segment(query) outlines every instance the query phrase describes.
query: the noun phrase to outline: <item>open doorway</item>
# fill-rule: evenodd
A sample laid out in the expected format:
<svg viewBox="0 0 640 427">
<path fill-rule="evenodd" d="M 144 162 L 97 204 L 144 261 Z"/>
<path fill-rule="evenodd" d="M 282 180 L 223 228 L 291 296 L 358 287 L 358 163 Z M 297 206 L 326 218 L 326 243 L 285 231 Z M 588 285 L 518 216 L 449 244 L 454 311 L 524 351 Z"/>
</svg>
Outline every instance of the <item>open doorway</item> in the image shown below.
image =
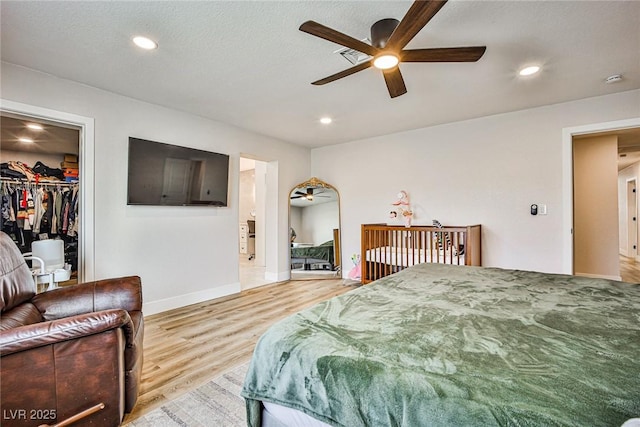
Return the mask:
<svg viewBox="0 0 640 427">
<path fill-rule="evenodd" d="M 638 234 L 637 219 L 638 211 L 637 184 L 640 173 L 640 128 L 637 123 L 625 127 L 631 121 L 626 121 L 617 129 L 615 124 L 603 125 L 599 130 L 596 125 L 591 132 L 582 132 L 572 135 L 573 225 L 573 274 L 614 279 L 640 284 L 640 261 L 638 257 Z"/>
<path fill-rule="evenodd" d="M 620 238 L 620 271 L 623 282 L 640 283 L 640 258 L 638 254 L 639 231 L 638 226 L 638 205 L 637 188 L 640 177 L 640 127 L 623 130 L 618 136 L 618 180 L 619 208 Z"/>
<path fill-rule="evenodd" d="M 3 99 L 0 99 L 0 111 L 3 116 L 16 116 L 41 121 L 62 127 L 73 127 L 79 130 L 79 149 L 78 160 L 80 181 L 78 201 L 79 206 L 78 253 L 78 270 L 77 281 L 82 282 L 94 281 L 95 275 L 94 210 L 94 172 L 95 168 L 94 145 L 94 119 L 87 117 Z"/>
<path fill-rule="evenodd" d="M 275 281 L 266 278 L 266 199 L 266 184 L 267 162 L 240 156 L 238 217 L 239 229 L 239 262 L 241 291 L 270 283 Z"/>
<path fill-rule="evenodd" d="M 80 184 L 81 180 L 79 156 L 81 143 L 82 127 L 75 125 L 4 110 L 0 111 L 0 156 L 2 160 L 2 231 L 10 236 L 32 266 L 38 293 L 56 286 L 63 286 L 77 283 L 82 275 L 80 244 L 82 231 L 80 225 Z"/>
</svg>

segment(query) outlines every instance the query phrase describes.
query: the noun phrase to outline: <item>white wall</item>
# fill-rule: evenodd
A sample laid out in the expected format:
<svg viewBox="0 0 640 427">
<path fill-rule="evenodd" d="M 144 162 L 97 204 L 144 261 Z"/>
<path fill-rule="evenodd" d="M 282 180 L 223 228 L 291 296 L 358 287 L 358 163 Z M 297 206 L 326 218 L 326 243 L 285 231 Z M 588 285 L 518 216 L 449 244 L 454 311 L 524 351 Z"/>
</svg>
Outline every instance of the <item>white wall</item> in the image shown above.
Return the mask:
<svg viewBox="0 0 640 427">
<path fill-rule="evenodd" d="M 304 207 L 290 206 L 290 222 L 296 233 L 296 243 L 306 243 L 316 246 L 333 239 L 333 229 L 339 228 L 339 210 L 338 201 L 332 202 L 315 204 Z"/>
<path fill-rule="evenodd" d="M 360 227 L 362 223 L 387 222 L 390 204 L 399 190 L 408 190 L 415 213 L 414 224 L 430 224 L 434 218 L 446 225 L 482 224 L 482 265 L 550 272 L 563 272 L 563 177 L 562 128 L 640 117 L 640 90 L 626 92 L 426 128 L 315 149 L 311 151 L 312 173 L 335 186 L 341 194 L 343 264 L 350 265 L 350 256 L 360 251 Z M 530 216 L 531 203 L 547 204 L 548 215 Z"/>
<path fill-rule="evenodd" d="M 239 223 L 245 223 L 250 219 L 254 219 L 250 216 L 251 211 L 255 211 L 256 206 L 255 199 L 255 169 L 240 172 L 239 183 Z"/>
<path fill-rule="evenodd" d="M 265 200 L 267 196 L 266 191 L 266 183 L 267 163 L 260 161 L 256 161 L 255 164 L 254 176 L 255 192 L 255 228 L 256 234 L 255 239 L 255 247 L 256 251 L 255 256 L 255 266 L 265 266 L 265 261 L 266 243 L 265 234 L 267 226 L 266 205 Z"/>
<path fill-rule="evenodd" d="M 338 201 L 335 202 L 321 203 L 306 207 L 302 209 L 302 219 L 304 234 L 309 237 L 303 241 L 312 243 L 316 246 L 320 245 L 330 240 L 333 240 L 333 229 L 339 228 L 339 214 Z"/>
<path fill-rule="evenodd" d="M 303 227 L 303 216 L 304 208 L 294 206 L 290 206 L 290 225 L 296 233 L 295 243 L 312 243 L 311 237 L 305 234 L 305 227 Z"/>
<path fill-rule="evenodd" d="M 238 259 L 238 213 L 239 152 L 251 154 L 270 163 L 275 170 L 269 193 L 277 195 L 267 204 L 278 215 L 271 240 L 277 244 L 277 253 L 272 254 L 273 275 L 279 277 L 289 275 L 287 214 L 289 189 L 309 176 L 309 150 L 186 113 L 157 106 L 2 62 L 0 81 L 3 99 L 88 117 L 95 118 L 95 275 L 97 279 L 127 275 L 139 275 L 142 279 L 146 314 L 234 293 L 240 291 Z M 127 173 L 127 145 L 129 136 L 182 145 L 229 154 L 231 158 L 229 208 L 198 207 L 158 207 L 130 206 L 126 205 Z"/>
</svg>

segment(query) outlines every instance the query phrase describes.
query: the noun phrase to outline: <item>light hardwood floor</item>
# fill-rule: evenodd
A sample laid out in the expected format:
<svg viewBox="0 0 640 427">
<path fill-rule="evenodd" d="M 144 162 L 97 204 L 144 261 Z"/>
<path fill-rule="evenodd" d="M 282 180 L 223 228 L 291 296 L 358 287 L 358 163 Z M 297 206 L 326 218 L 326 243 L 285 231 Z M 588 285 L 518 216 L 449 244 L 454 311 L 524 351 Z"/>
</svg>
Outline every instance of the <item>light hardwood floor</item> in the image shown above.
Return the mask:
<svg viewBox="0 0 640 427">
<path fill-rule="evenodd" d="M 145 317 L 144 360 L 140 395 L 133 412 L 125 417 L 124 422 L 130 422 L 182 394 L 201 385 L 216 376 L 250 359 L 257 339 L 276 321 L 312 305 L 356 288 L 353 284 L 345 285 L 342 279 L 330 280 L 312 280 L 294 281 L 264 286 L 246 291 L 239 294 L 197 304 Z"/>
<path fill-rule="evenodd" d="M 623 256 L 620 256 L 620 272 L 622 280 L 626 282 L 640 284 L 640 262 L 637 262 L 635 259 Z"/>
</svg>

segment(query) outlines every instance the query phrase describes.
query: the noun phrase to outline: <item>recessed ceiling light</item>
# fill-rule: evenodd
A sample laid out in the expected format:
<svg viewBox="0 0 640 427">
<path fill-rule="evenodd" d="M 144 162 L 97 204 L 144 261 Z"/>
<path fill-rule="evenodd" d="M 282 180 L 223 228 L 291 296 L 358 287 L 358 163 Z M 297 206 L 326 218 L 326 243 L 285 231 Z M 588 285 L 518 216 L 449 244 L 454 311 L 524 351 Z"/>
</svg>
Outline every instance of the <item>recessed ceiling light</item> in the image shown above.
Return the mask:
<svg viewBox="0 0 640 427">
<path fill-rule="evenodd" d="M 523 68 L 519 71 L 519 75 L 523 76 L 527 76 L 535 74 L 540 71 L 540 67 L 538 66 L 528 66 L 524 68 Z"/>
<path fill-rule="evenodd" d="M 38 131 L 42 131 L 44 129 L 43 126 L 37 123 L 29 123 L 25 126 L 28 128 L 32 130 Z"/>
<path fill-rule="evenodd" d="M 398 57 L 392 54 L 384 54 L 379 56 L 374 60 L 373 64 L 376 68 L 384 70 L 393 68 L 397 65 L 399 61 Z"/>
<path fill-rule="evenodd" d="M 320 119 L 320 123 L 325 124 L 325 125 L 328 124 L 332 123 L 332 119 L 329 117 L 323 117 Z"/>
<path fill-rule="evenodd" d="M 154 41 L 146 37 L 142 36 L 136 36 L 131 40 L 139 47 L 143 49 L 149 50 L 156 49 L 159 45 Z"/>
<path fill-rule="evenodd" d="M 32 143 L 34 142 L 33 139 L 25 137 L 20 137 L 19 140 L 20 142 L 25 143 Z"/>
</svg>

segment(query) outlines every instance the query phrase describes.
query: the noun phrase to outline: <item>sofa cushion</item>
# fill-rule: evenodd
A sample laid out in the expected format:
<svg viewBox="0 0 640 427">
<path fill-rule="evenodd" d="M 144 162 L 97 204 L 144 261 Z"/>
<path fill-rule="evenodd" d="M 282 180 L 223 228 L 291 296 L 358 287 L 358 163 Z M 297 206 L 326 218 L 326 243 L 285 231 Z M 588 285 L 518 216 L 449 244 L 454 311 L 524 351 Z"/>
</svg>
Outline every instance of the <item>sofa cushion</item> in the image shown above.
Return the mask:
<svg viewBox="0 0 640 427">
<path fill-rule="evenodd" d="M 43 318 L 36 306 L 31 303 L 23 303 L 18 306 L 4 312 L 0 318 L 0 331 L 41 322 L 43 321 Z"/>
<path fill-rule="evenodd" d="M 35 294 L 35 284 L 31 272 L 18 248 L 11 238 L 5 232 L 0 232 L 0 313 L 3 313 L 17 306 L 22 303 L 30 300 Z"/>
</svg>

